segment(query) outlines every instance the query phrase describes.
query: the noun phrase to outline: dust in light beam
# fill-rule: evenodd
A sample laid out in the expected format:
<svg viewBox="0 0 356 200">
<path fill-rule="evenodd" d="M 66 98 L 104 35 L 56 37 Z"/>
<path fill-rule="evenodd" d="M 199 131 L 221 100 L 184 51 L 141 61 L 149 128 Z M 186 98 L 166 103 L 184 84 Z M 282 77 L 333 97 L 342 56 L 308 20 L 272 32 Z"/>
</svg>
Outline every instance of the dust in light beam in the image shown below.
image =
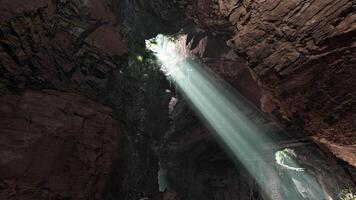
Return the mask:
<svg viewBox="0 0 356 200">
<path fill-rule="evenodd" d="M 204 66 L 193 58 L 182 52 L 182 48 L 178 45 L 176 40 L 172 40 L 169 36 L 159 35 L 157 37 L 146 41 L 146 47 L 153 51 L 161 65 L 163 70 L 175 83 L 194 108 L 197 113 L 207 124 L 212 130 L 224 149 L 235 159 L 242 163 L 259 185 L 265 195 L 274 200 L 293 199 L 303 199 L 306 197 L 313 199 L 325 199 L 325 195 L 318 184 L 304 169 L 297 166 L 296 161 L 288 160 L 294 166 L 289 166 L 283 162 L 286 154 L 283 152 L 276 152 L 273 141 L 267 137 L 266 131 L 257 126 L 248 116 L 256 112 L 252 106 L 243 98 L 215 75 L 204 68 Z M 294 183 L 295 187 L 290 187 L 279 178 L 276 169 L 276 164 L 294 172 L 288 173 L 289 179 Z M 272 147 L 267 149 L 262 147 Z"/>
</svg>

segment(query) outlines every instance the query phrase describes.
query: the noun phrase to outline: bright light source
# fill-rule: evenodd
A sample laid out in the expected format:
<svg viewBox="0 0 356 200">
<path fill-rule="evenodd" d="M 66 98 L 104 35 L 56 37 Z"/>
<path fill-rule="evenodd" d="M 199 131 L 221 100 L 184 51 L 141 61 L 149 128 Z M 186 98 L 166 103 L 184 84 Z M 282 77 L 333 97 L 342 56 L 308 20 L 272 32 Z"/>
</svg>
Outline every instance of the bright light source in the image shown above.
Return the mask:
<svg viewBox="0 0 356 200">
<path fill-rule="evenodd" d="M 162 71 L 166 73 L 167 75 L 171 75 L 179 72 L 178 65 L 176 64 L 180 62 L 185 58 L 177 54 L 178 50 L 178 48 L 174 40 L 170 37 L 168 37 L 160 34 L 155 38 L 153 38 L 149 40 L 146 40 L 146 47 L 155 53 L 156 56 L 161 63 L 162 61 Z"/>
</svg>

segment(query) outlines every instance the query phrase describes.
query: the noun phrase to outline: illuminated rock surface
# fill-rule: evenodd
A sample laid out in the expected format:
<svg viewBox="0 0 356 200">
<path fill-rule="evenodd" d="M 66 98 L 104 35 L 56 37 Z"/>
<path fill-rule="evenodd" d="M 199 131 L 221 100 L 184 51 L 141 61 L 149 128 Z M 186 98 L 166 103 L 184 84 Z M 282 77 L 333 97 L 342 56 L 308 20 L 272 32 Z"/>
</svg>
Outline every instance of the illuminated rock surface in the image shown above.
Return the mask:
<svg viewBox="0 0 356 200">
<path fill-rule="evenodd" d="M 304 129 L 308 135 L 313 135 L 336 144 L 355 149 L 356 135 L 354 127 L 356 117 L 354 110 L 356 102 L 355 95 L 356 82 L 355 59 L 356 53 L 355 32 L 356 28 L 355 19 L 355 6 L 352 0 L 322 1 L 295 1 L 283 0 L 275 1 L 271 0 L 259 1 L 229 1 L 199 0 L 197 1 L 187 1 L 186 12 L 200 26 L 209 30 L 225 31 L 232 35 L 227 44 L 245 59 L 252 75 L 262 88 L 268 99 L 276 105 L 276 109 L 286 118 Z M 339 157 L 343 158 L 343 154 L 337 153 Z M 352 157 L 356 157 L 355 150 Z"/>
</svg>

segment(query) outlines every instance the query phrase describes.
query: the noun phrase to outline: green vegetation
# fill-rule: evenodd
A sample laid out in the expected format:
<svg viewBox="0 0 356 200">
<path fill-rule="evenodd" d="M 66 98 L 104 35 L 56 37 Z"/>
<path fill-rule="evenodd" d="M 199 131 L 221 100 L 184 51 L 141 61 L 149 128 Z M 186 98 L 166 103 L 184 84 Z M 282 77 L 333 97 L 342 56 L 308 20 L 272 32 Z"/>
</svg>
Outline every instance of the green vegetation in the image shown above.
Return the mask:
<svg viewBox="0 0 356 200">
<path fill-rule="evenodd" d="M 351 188 L 347 188 L 349 189 L 344 189 L 340 192 L 339 196 L 339 200 L 356 200 L 356 194 L 353 193 L 353 189 Z"/>
<path fill-rule="evenodd" d="M 301 172 L 299 171 L 304 171 L 304 169 L 299 167 L 297 167 L 297 165 L 294 160 L 295 154 L 292 149 L 285 149 L 281 151 L 277 151 L 275 154 L 276 163 L 279 164 L 276 166 L 279 166 L 285 169 L 292 170 L 292 171 L 296 171 Z"/>
</svg>

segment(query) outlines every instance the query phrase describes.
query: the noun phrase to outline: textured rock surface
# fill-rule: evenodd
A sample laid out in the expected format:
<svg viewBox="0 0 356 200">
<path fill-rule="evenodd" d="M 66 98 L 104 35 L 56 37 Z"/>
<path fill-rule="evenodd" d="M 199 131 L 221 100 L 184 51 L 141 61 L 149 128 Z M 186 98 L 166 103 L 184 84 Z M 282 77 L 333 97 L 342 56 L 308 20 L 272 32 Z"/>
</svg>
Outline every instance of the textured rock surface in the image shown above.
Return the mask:
<svg viewBox="0 0 356 200">
<path fill-rule="evenodd" d="M 247 98 L 257 106 L 260 107 L 261 103 L 260 100 L 262 93 L 261 89 L 251 75 L 247 66 L 247 61 L 240 56 L 237 56 L 233 50 L 226 44 L 226 40 L 228 40 L 229 36 L 228 34 L 218 33 L 212 34 L 207 31 L 201 30 L 194 31 L 190 31 L 187 36 L 180 39 L 180 48 L 185 50 L 197 57 L 211 70 L 218 75 L 225 81 L 227 82 L 246 98 Z"/>
<path fill-rule="evenodd" d="M 163 130 L 158 124 L 165 126 L 164 120 L 168 119 L 166 101 L 160 99 L 166 88 L 154 84 L 162 81 L 143 66 L 137 62 L 129 66 L 127 62 L 128 52 L 122 43 L 121 30 L 121 21 L 116 20 L 119 14 L 115 15 L 112 10 L 120 9 L 121 3 L 129 2 L 123 7 L 128 23 L 135 30 L 127 34 L 126 40 L 133 35 L 143 37 L 153 36 L 159 32 L 152 26 L 166 26 L 166 32 L 170 28 L 160 17 L 173 21 L 177 19 L 172 14 L 178 9 L 172 5 L 172 1 L 144 1 L 68 0 L 55 0 L 53 1 L 37 1 L 32 4 L 23 1 L 1 2 L 0 11 L 3 16 L 0 22 L 0 95 L 31 89 L 51 89 L 74 92 L 108 104 L 113 108 L 116 118 L 123 121 L 128 129 L 130 137 L 126 138 L 125 169 L 126 177 L 111 177 L 111 181 L 116 184 L 111 187 L 109 193 L 117 198 L 125 198 L 129 200 L 158 195 L 156 178 L 158 162 L 152 148 L 152 138 L 157 137 Z M 140 46 L 142 41 L 135 38 L 131 42 L 133 46 L 129 55 L 135 60 L 138 52 L 136 46 Z M 154 75 L 148 78 L 144 74 Z M 152 82 L 153 77 L 158 78 Z"/>
<path fill-rule="evenodd" d="M 163 169 L 167 170 L 168 189 L 163 196 L 163 200 L 179 200 L 184 199 L 189 200 L 200 199 L 213 200 L 252 199 L 262 199 L 256 186 L 254 181 L 243 168 L 242 166 L 236 166 L 223 151 L 209 132 L 204 126 L 200 125 L 198 120 L 184 102 L 179 102 L 173 112 L 173 125 L 171 131 L 167 133 L 162 142 L 163 145 L 160 152 L 160 162 Z"/>
<path fill-rule="evenodd" d="M 106 181 L 113 181 L 109 193 L 113 199 L 160 199 L 157 181 L 158 162 L 167 169 L 170 186 L 163 196 L 164 200 L 229 199 L 260 199 L 259 191 L 251 177 L 239 165 L 237 171 L 234 165 L 219 147 L 207 129 L 203 127 L 184 104 L 179 103 L 170 131 L 161 137 L 167 128 L 167 99 L 171 95 L 164 92 L 168 87 L 161 76 L 151 72 L 145 64 L 137 61 L 137 55 L 147 56 L 142 52 L 144 39 L 152 37 L 159 33 L 175 33 L 189 21 L 183 17 L 182 8 L 189 18 L 206 31 L 189 32 L 187 46 L 209 67 L 265 112 L 276 114 L 279 119 L 284 118 L 301 127 L 335 154 L 355 166 L 355 56 L 355 7 L 352 0 L 327 0 L 323 1 L 301 0 L 136 0 L 129 1 L 83 0 L 35 0 L 30 3 L 18 0 L 0 0 L 0 96 L 0 118 L 0 126 L 3 136 L 0 140 L 0 198 L 27 199 L 84 199 L 88 197 L 99 199 Z M 328 192 L 334 195 L 343 187 L 353 187 L 348 179 L 356 177 L 354 168 L 346 166 L 350 173 L 346 174 L 331 155 L 327 155 L 317 147 L 303 147 L 294 149 L 299 156 L 298 161 L 312 171 Z M 110 105 L 125 124 L 129 132 L 125 142 L 124 177 L 108 176 L 118 138 L 116 126 L 108 109 L 77 95 L 52 91 L 28 92 L 21 95 L 7 95 L 28 89 L 50 88 L 78 93 L 84 96 L 95 97 L 102 102 L 108 99 Z M 122 14 L 129 54 L 122 43 L 118 10 Z M 270 187 L 277 191 L 278 183 L 272 176 Z M 155 147 L 161 145 L 158 158 Z"/>
<path fill-rule="evenodd" d="M 129 200 L 141 200 L 148 199 L 161 200 L 161 195 L 159 192 L 157 178 L 159 162 L 156 151 L 156 147 L 159 139 L 169 127 L 168 112 L 168 103 L 171 95 L 165 90 L 169 88 L 169 84 L 162 72 L 160 72 L 158 66 L 152 62 L 152 53 L 145 51 L 145 39 L 154 37 L 160 33 L 176 33 L 184 22 L 180 8 L 175 5 L 175 0 L 130 0 L 128 1 L 117 1 L 119 5 L 123 27 L 123 33 L 125 44 L 129 50 L 128 57 L 128 64 L 122 70 L 123 73 L 118 76 L 118 80 L 113 85 L 120 89 L 115 89 L 115 91 L 123 90 L 124 100 L 117 110 L 124 113 L 122 115 L 126 126 L 127 136 L 125 143 L 125 159 L 123 172 L 125 175 L 122 186 L 116 194 L 116 199 Z"/>
<path fill-rule="evenodd" d="M 356 102 L 355 68 L 356 45 L 355 41 L 356 29 L 356 22 L 355 3 L 351 0 L 303 1 L 275 0 L 249 1 L 229 0 L 223 1 L 205 0 L 197 1 L 184 1 L 187 13 L 199 26 L 209 30 L 220 30 L 231 33 L 234 37 L 226 42 L 239 55 L 246 59 L 252 75 L 263 89 L 264 97 L 263 101 L 274 106 L 264 110 L 270 111 L 274 108 L 279 111 L 284 118 L 305 129 L 308 134 L 321 138 L 338 145 L 348 145 L 348 147 L 355 148 L 356 136 L 354 127 L 356 118 L 354 110 Z M 337 153 L 339 157 L 343 158 L 343 154 Z"/>
<path fill-rule="evenodd" d="M 120 8 L 124 26 L 126 30 L 126 37 L 135 37 L 136 42 L 145 44 L 144 43 L 143 39 L 149 39 L 154 37 L 158 34 L 170 34 L 178 32 L 187 22 L 185 18 L 181 7 L 179 7 L 176 0 L 131 0 L 129 1 L 119 1 Z"/>
<path fill-rule="evenodd" d="M 112 117 L 110 109 L 79 95 L 48 90 L 39 92 L 29 91 L 21 95 L 5 95 L 0 98 L 0 128 L 1 132 L 0 145 L 0 199 L 7 199 L 82 199 L 102 199 L 111 171 L 113 160 L 119 156 L 118 151 L 119 139 L 123 132 L 116 121 Z"/>
<path fill-rule="evenodd" d="M 91 96 L 97 95 L 105 86 L 108 79 L 114 70 L 119 68 L 122 63 L 123 56 L 127 51 L 121 41 L 119 22 L 104 0 L 81 1 L 77 0 L 69 1 L 36 1 L 32 3 L 17 1 L 2 1 L 0 8 L 2 16 L 0 23 L 0 94 L 15 90 L 50 88 L 76 92 Z"/>
<path fill-rule="evenodd" d="M 14 0 L 10 1 L 6 0 L 1 0 L 0 3 L 0 21 L 4 21 L 8 19 L 12 18 L 21 13 L 26 12 L 30 12 L 39 8 L 46 6 L 48 2 L 47 0 L 35 0 L 30 3 L 25 3 L 21 0 Z"/>
<path fill-rule="evenodd" d="M 351 33 L 336 32 L 340 29 L 333 29 L 329 36 L 321 34 L 313 37 L 305 33 L 297 32 L 298 28 L 294 27 L 289 33 L 277 34 L 279 26 L 292 25 L 282 17 L 283 21 L 265 19 L 264 15 L 268 15 L 269 11 L 260 12 L 264 6 L 270 6 L 273 2 L 253 1 L 201 1 L 180 1 L 185 7 L 187 13 L 199 26 L 207 31 L 188 32 L 187 43 L 182 46 L 191 50 L 194 55 L 198 57 L 211 69 L 218 74 L 252 102 L 267 113 L 276 114 L 279 119 L 284 118 L 303 128 L 307 133 L 315 136 L 314 140 L 320 143 L 335 155 L 355 166 L 356 151 L 355 144 L 354 121 L 355 117 L 353 110 L 355 103 L 354 67 L 355 50 L 354 46 L 355 28 L 351 23 L 347 25 L 350 29 Z M 181 107 L 175 110 L 176 114 L 171 131 L 166 134 L 161 150 L 160 161 L 167 173 L 169 186 L 164 195 L 163 199 L 260 199 L 258 189 L 251 179 L 241 167 L 238 171 L 218 146 L 208 131 L 192 118 L 187 110 L 179 111 Z M 297 160 L 301 166 L 306 167 L 314 179 L 319 182 L 326 194 L 334 198 L 338 198 L 338 193 L 344 188 L 354 188 L 355 170 L 351 167 L 338 163 L 334 157 L 314 144 L 310 143 L 293 149 L 297 155 Z M 324 118 L 324 114 L 333 116 L 337 116 L 342 113 L 346 114 L 336 120 L 333 128 L 326 128 L 320 123 L 312 123 Z M 316 38 L 331 37 L 325 40 L 336 42 L 338 47 L 326 42 L 318 44 L 319 51 L 310 50 L 307 44 L 308 36 L 310 41 Z M 287 49 L 293 44 L 298 51 L 304 48 L 304 60 L 296 63 L 288 61 L 294 54 Z M 348 19 L 354 12 L 350 4 L 346 3 L 347 11 L 342 14 L 334 13 L 339 22 Z M 270 175 L 271 184 L 267 184 L 278 192 L 278 177 Z M 286 68 L 295 68 L 286 73 L 268 67 L 282 65 Z M 318 93 L 320 87 L 329 92 L 325 94 L 311 98 L 310 94 Z M 282 9 L 292 9 L 295 7 L 286 5 L 287 1 L 279 1 Z M 324 9 L 314 5 L 308 12 L 317 12 Z M 314 32 L 320 31 L 324 27 L 314 27 Z M 349 99 L 345 108 L 342 98 Z M 282 45 L 271 49 L 270 44 L 275 45 L 276 43 Z M 270 79 L 273 73 L 278 74 L 276 79 Z M 333 99 L 333 95 L 340 95 L 340 100 Z M 234 17 L 240 20 L 241 25 L 234 21 Z M 274 63 L 263 63 L 272 58 Z M 343 73 L 333 74 L 334 70 L 339 70 Z M 298 13 L 302 17 L 309 17 L 304 13 Z M 240 34 L 248 38 L 238 38 Z M 327 101 L 327 107 L 327 113 L 324 107 Z M 260 73 L 264 70 L 273 72 Z M 329 5 L 337 6 L 337 2 Z M 326 20 L 319 17 L 320 22 Z M 246 19 L 239 19 L 244 15 Z M 230 51 L 235 50 L 237 55 Z M 245 45 L 241 50 L 240 45 Z M 240 183 L 245 183 L 243 188 Z"/>
<path fill-rule="evenodd" d="M 120 185 L 122 178 L 120 173 L 121 161 L 113 164 L 113 157 L 118 155 L 118 144 L 121 131 L 111 115 L 111 110 L 85 98 L 84 96 L 103 102 L 103 95 L 113 76 L 119 73 L 122 66 L 126 64 L 127 51 L 122 42 L 120 22 L 114 12 L 113 2 L 104 0 L 36 0 L 29 2 L 16 0 L 12 1 L 0 0 L 0 70 L 1 132 L 2 137 L 0 177 L 1 181 L 0 199 L 102 199 L 102 194 L 111 195 L 112 191 L 104 192 L 106 183 Z M 8 95 L 22 93 L 29 90 L 51 89 L 72 92 L 77 94 L 58 92 L 26 92 L 22 95 Z M 117 104 L 121 104 L 122 93 L 113 100 Z M 114 167 L 114 174 L 109 176 L 112 167 Z"/>
<path fill-rule="evenodd" d="M 180 100 L 172 112 L 172 124 L 171 129 L 163 138 L 161 142 L 160 153 L 160 160 L 161 168 L 167 171 L 166 178 L 168 180 L 167 189 L 163 196 L 164 200 L 178 199 L 193 200 L 199 199 L 212 200 L 228 200 L 243 199 L 250 200 L 269 199 L 263 196 L 263 193 L 241 163 L 236 163 L 232 162 L 230 157 L 223 151 L 207 128 L 202 125 L 189 108 L 185 102 Z M 311 142 L 290 141 L 281 145 L 275 151 L 282 150 L 286 148 L 293 152 L 296 161 L 310 176 L 312 180 L 320 184 L 325 194 L 320 194 L 321 198 L 308 197 L 311 199 L 325 199 L 330 198 L 337 199 L 339 192 L 343 189 L 356 187 L 353 181 L 355 172 L 354 168 L 347 169 L 347 165 L 343 166 L 342 164 L 338 163 L 334 156 Z M 271 166 L 276 166 L 275 171 L 270 173 L 256 160 L 256 168 L 266 182 L 264 185 L 269 191 L 274 193 L 274 199 L 289 199 L 281 197 L 283 193 L 282 188 L 280 184 L 288 184 L 289 189 L 300 187 L 288 179 L 281 181 L 283 177 L 280 173 L 291 173 L 293 178 L 298 179 L 298 173 L 294 174 L 287 170 L 284 172 L 279 170 L 275 163 L 275 158 L 273 156 L 267 159 Z M 316 185 L 311 180 L 303 182 L 306 188 Z M 264 121 L 259 124 L 268 127 Z"/>
</svg>

